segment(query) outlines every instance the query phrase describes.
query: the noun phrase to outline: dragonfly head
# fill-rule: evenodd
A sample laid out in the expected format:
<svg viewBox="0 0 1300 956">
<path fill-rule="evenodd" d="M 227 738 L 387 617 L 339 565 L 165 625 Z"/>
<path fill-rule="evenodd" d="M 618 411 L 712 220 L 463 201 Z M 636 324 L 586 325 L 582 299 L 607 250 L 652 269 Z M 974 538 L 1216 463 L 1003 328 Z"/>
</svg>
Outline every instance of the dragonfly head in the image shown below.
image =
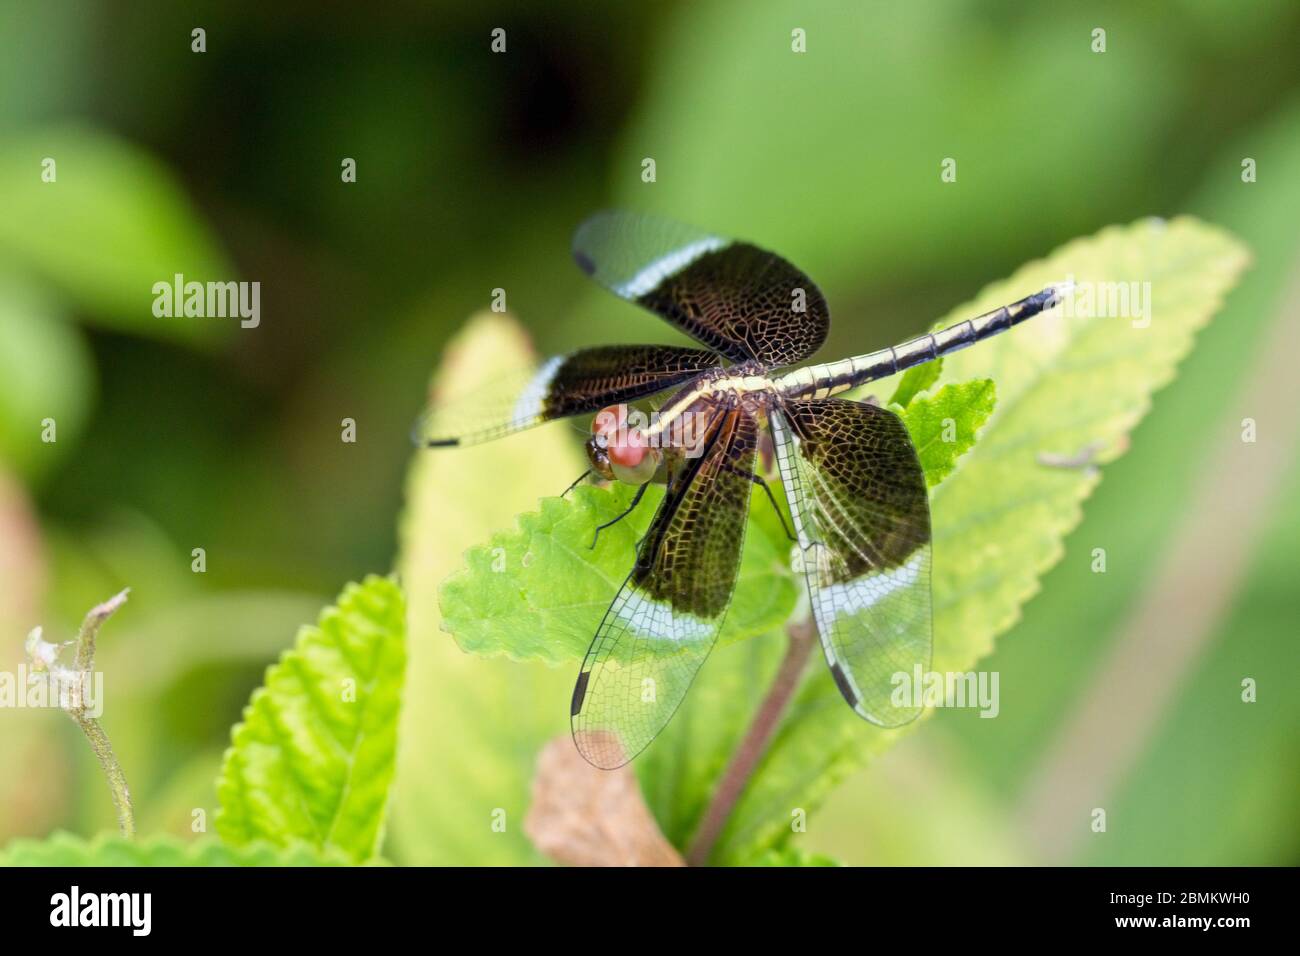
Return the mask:
<svg viewBox="0 0 1300 956">
<path fill-rule="evenodd" d="M 649 441 L 641 430 L 627 425 L 627 409 L 623 404 L 602 409 L 592 422 L 592 434 L 586 444 L 586 451 L 593 471 L 606 480 L 616 480 L 635 485 L 645 484 L 653 478 L 662 460 L 660 449 L 651 446 Z"/>
</svg>

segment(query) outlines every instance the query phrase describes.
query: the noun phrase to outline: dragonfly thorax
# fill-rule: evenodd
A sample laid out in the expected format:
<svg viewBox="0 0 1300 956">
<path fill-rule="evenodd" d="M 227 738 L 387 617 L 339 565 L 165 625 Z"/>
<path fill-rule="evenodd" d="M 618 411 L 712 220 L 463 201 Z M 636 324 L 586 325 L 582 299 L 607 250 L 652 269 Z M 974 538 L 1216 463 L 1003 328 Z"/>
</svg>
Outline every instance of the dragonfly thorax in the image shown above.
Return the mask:
<svg viewBox="0 0 1300 956">
<path fill-rule="evenodd" d="M 684 416 L 712 415 L 721 410 L 742 407 L 760 417 L 770 404 L 775 393 L 774 384 L 761 364 L 751 361 L 724 368 L 712 369 L 700 375 L 678 391 L 659 411 L 657 419 L 647 431 L 651 434 L 672 432 Z"/>
</svg>

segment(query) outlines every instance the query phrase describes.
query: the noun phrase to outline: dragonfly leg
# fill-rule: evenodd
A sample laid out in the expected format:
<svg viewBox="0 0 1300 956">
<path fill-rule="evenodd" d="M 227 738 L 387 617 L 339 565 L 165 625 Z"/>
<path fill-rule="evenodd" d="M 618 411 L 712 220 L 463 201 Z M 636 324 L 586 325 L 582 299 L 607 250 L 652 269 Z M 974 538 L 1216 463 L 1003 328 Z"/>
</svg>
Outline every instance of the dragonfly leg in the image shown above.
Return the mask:
<svg viewBox="0 0 1300 956">
<path fill-rule="evenodd" d="M 560 497 L 563 498 L 568 496 L 566 495 L 581 483 L 581 482 L 591 474 L 591 470 L 589 469 L 584 472 L 567 487 Z"/>
<path fill-rule="evenodd" d="M 621 513 L 613 519 L 600 525 L 595 529 L 592 542 L 588 549 L 594 549 L 600 533 L 607 528 L 613 526 L 626 517 L 635 509 L 641 500 L 648 486 L 648 483 L 639 486 L 629 506 Z"/>
<path fill-rule="evenodd" d="M 765 479 L 751 471 L 737 469 L 729 464 L 724 463 L 723 468 L 749 480 L 762 487 L 779 519 L 786 535 L 793 542 L 797 542 L 797 538 L 789 528 L 772 492 Z"/>
</svg>

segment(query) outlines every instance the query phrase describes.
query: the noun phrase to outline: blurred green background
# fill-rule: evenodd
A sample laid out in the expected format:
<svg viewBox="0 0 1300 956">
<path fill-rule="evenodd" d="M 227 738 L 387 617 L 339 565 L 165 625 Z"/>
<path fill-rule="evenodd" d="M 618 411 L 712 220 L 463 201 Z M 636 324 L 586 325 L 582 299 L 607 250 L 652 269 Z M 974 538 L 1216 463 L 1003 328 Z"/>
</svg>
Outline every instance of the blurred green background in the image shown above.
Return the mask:
<svg viewBox="0 0 1300 956">
<path fill-rule="evenodd" d="M 135 790 L 140 828 L 189 834 L 193 807 L 212 807 L 211 781 L 231 726 L 265 667 L 346 580 L 393 567 L 411 424 L 443 345 L 499 286 L 544 353 L 588 343 L 674 338 L 652 318 L 591 289 L 567 256 L 570 231 L 589 210 L 613 204 L 661 212 L 779 250 L 819 281 L 836 318 L 824 356 L 866 351 L 918 331 L 982 286 L 1075 236 L 1147 215 L 1195 214 L 1233 230 L 1252 247 L 1256 263 L 1100 485 L 1059 563 L 986 666 L 1003 674 L 1000 718 L 949 710 L 842 789 L 811 826 L 807 845 L 862 863 L 1300 863 L 1300 697 L 1295 691 L 1300 551 L 1300 433 L 1256 379 L 1280 328 L 1296 324 L 1300 265 L 1300 8 L 1291 1 L 1177 0 L 1148 11 L 1120 1 L 1085 7 L 943 0 L 909 4 L 698 0 L 690 3 L 391 3 L 367 7 L 49 2 L 0 6 L 0 668 L 14 670 L 31 626 L 66 639 L 87 607 L 130 584 L 133 600 L 105 632 L 103 661 L 117 705 L 105 721 Z M 1248 554 L 1227 562 L 1205 553 L 1201 573 L 1234 582 L 1226 613 L 1190 624 L 1207 635 L 1153 717 L 1125 726 L 1135 757 L 1115 770 L 1109 834 L 1042 843 L 1041 777 L 1071 762 L 1064 735 L 1199 507 L 1204 475 L 1241 450 L 1241 418 L 1254 417 L 1279 480 L 1268 499 L 1217 503 L 1243 512 Z M 0 710 L 0 838 L 111 826 L 111 803 L 75 727 L 55 714 Z M 154 318 L 151 285 L 174 275 L 261 281 L 261 327 L 245 330 L 231 320 Z M 499 497 L 517 510 L 560 487 L 534 487 L 502 473 Z M 394 845 L 395 859 L 478 862 L 413 852 Z M 1259 703 L 1240 703 L 1242 678 L 1259 680 Z M 939 183 L 942 158 L 957 158 L 958 182 Z M 57 186 L 39 182 L 44 157 L 57 159 Z M 507 53 L 488 52 L 492 28 L 507 30 Z M 1095 546 L 1109 551 L 1108 574 L 1090 572 Z M 356 419 L 358 443 L 340 442 L 340 420 Z M 357 183 L 340 182 L 342 158 L 357 159 Z M 807 54 L 790 52 L 793 28 L 807 31 Z M 1242 158 L 1257 161 L 1258 182 L 1242 183 Z M 192 28 L 206 29 L 207 52 L 191 52 Z M 656 159 L 657 182 L 641 182 L 642 158 Z M 44 418 L 57 421 L 57 443 L 40 441 Z M 202 547 L 208 570 L 191 573 L 191 549 Z M 1106 29 L 1106 52 L 1091 51 L 1096 27 Z"/>
</svg>

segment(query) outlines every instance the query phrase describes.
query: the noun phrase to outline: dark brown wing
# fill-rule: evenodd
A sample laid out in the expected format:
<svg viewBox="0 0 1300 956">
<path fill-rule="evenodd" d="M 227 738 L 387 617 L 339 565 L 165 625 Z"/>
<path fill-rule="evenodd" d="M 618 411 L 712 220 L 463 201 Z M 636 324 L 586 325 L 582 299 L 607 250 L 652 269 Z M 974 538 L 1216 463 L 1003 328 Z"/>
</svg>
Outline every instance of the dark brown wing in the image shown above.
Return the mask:
<svg viewBox="0 0 1300 956">
<path fill-rule="evenodd" d="M 626 763 L 644 749 L 672 717 L 716 641 L 735 586 L 747 520 L 757 429 L 754 420 L 741 411 L 724 411 L 706 430 L 701 457 L 688 460 L 669 488 L 639 548 L 636 565 L 604 617 L 579 674 L 572 701 L 572 732 L 579 751 L 594 766 L 610 769 Z"/>
<path fill-rule="evenodd" d="M 824 341 L 829 329 L 829 313 L 823 294 L 804 273 L 777 255 L 746 243 L 708 234 L 671 220 L 610 210 L 594 215 L 579 227 L 572 242 L 575 260 L 592 278 L 621 297 L 642 305 L 693 337 L 736 362 L 754 358 L 770 368 L 790 365 L 812 355 Z"/>
<path fill-rule="evenodd" d="M 630 401 L 685 383 L 701 372 L 722 364 L 718 354 L 703 350 L 660 345 L 598 346 L 549 359 L 541 367 L 501 379 L 480 391 L 434 403 L 418 420 L 412 433 L 415 443 L 431 447 L 475 444 L 503 436 L 554 419 L 595 412 L 607 406 Z"/>
<path fill-rule="evenodd" d="M 897 687 L 913 687 L 916 668 L 929 669 L 932 639 L 930 519 L 925 477 L 905 426 L 895 414 L 873 405 L 834 398 L 788 402 L 771 416 L 778 463 L 799 542 L 812 607 L 828 665 L 841 692 L 857 714 L 886 728 L 906 724 L 921 711 L 918 699 L 895 696 Z"/>
</svg>

